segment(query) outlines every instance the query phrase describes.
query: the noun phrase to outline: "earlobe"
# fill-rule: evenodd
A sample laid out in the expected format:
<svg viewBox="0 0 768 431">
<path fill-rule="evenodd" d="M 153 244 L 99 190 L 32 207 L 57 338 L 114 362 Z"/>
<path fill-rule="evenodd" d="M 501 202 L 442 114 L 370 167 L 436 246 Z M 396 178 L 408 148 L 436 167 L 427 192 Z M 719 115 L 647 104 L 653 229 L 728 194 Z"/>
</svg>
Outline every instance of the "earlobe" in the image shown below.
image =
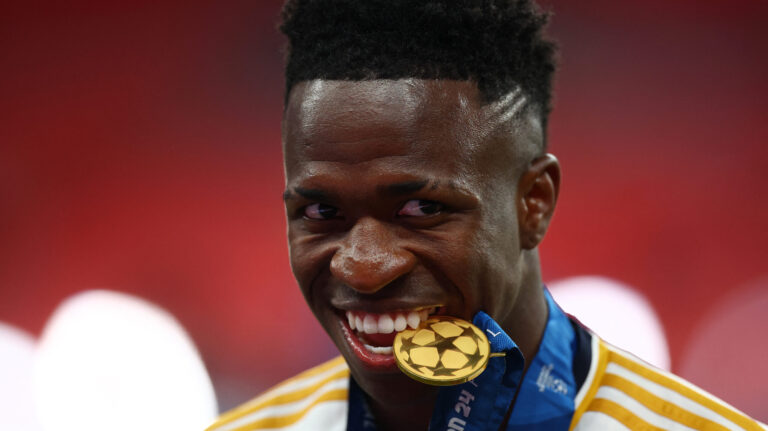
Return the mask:
<svg viewBox="0 0 768 431">
<path fill-rule="evenodd" d="M 547 154 L 534 160 L 526 171 L 522 175 L 518 184 L 518 219 L 520 234 L 521 247 L 525 249 L 532 249 L 538 246 L 546 233 L 556 205 L 560 183 L 560 168 L 559 163 L 553 155 Z"/>
</svg>

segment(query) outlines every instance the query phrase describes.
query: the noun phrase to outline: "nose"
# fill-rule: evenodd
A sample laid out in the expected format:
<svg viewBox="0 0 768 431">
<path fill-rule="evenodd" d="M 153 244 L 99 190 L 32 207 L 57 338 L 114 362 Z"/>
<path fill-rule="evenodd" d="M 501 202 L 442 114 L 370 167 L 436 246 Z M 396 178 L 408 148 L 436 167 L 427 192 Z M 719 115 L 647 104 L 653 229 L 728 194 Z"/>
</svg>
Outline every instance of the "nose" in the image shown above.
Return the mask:
<svg viewBox="0 0 768 431">
<path fill-rule="evenodd" d="M 393 281 L 412 270 L 416 262 L 415 256 L 409 251 L 399 246 L 397 236 L 392 231 L 392 227 L 371 218 L 361 218 L 350 230 L 340 244 L 339 248 L 331 259 L 330 268 L 332 275 L 357 291 L 364 293 L 374 293 Z"/>
</svg>

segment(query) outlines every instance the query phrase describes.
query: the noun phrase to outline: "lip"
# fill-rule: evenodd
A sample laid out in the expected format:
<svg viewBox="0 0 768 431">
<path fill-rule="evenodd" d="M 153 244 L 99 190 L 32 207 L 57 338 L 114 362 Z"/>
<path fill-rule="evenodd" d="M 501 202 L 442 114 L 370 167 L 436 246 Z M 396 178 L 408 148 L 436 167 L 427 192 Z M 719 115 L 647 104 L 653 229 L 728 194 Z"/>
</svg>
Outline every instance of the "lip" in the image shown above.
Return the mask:
<svg viewBox="0 0 768 431">
<path fill-rule="evenodd" d="M 443 303 L 438 301 L 431 303 L 425 303 L 421 301 L 393 300 L 386 299 L 361 301 L 357 299 L 347 299 L 345 300 L 334 300 L 330 301 L 330 306 L 334 309 L 337 314 L 342 314 L 347 311 L 362 311 L 379 314 L 388 313 L 416 311 L 427 308 L 434 307 L 438 309 L 443 308 Z"/>
<path fill-rule="evenodd" d="M 381 354 L 372 352 L 366 349 L 363 344 L 350 328 L 345 318 L 338 318 L 341 328 L 342 334 L 350 349 L 356 358 L 367 368 L 379 371 L 391 371 L 396 370 L 395 357 L 391 354 Z"/>
<path fill-rule="evenodd" d="M 342 335 L 354 356 L 368 369 L 374 371 L 385 372 L 398 371 L 393 354 L 382 354 L 372 352 L 365 348 L 362 342 L 350 327 L 345 316 L 346 310 L 337 309 L 336 317 L 341 328 Z M 437 308 L 434 315 L 440 314 L 443 309 L 442 305 L 434 305 L 432 306 L 401 307 L 377 312 L 380 313 L 410 311 L 433 307 Z M 370 307 L 362 307 L 355 310 L 363 310 L 370 309 Z M 375 311 L 369 311 L 372 313 L 378 313 Z"/>
</svg>

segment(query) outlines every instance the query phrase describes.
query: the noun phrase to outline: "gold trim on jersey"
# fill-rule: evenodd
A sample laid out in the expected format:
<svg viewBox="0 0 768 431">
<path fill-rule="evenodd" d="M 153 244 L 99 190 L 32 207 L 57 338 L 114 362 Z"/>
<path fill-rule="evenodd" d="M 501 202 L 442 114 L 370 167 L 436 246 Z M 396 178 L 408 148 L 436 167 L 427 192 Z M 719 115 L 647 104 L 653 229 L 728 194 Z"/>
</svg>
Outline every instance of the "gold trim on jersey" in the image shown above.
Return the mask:
<svg viewBox="0 0 768 431">
<path fill-rule="evenodd" d="M 582 385 L 589 385 L 587 391 L 580 404 L 576 407 L 569 430 L 572 431 L 583 415 L 586 411 L 590 401 L 594 398 L 599 388 L 607 363 L 608 357 L 607 350 L 603 342 L 598 339 L 596 335 L 592 334 L 593 345 L 592 354 L 592 361 L 597 363 L 594 373 L 591 377 L 591 380 L 586 380 Z"/>
<path fill-rule="evenodd" d="M 324 386 L 335 381 L 343 380 L 347 381 L 349 377 L 349 371 L 343 357 L 338 357 L 306 371 L 277 385 L 254 399 L 221 415 L 206 431 L 214 431 L 270 407 L 285 405 L 307 399 Z M 285 414 L 260 418 L 232 429 L 240 431 L 269 427 L 288 426 L 298 421 L 315 406 L 326 401 L 346 400 L 348 396 L 348 389 L 335 388 L 327 391 L 300 410 Z M 318 379 L 318 375 L 323 377 Z"/>
<path fill-rule="evenodd" d="M 672 422 L 688 428 L 704 431 L 726 431 L 731 430 L 758 431 L 763 430 L 758 423 L 724 402 L 672 375 L 657 369 L 600 340 L 597 347 L 593 349 L 593 361 L 597 361 L 596 371 L 584 384 L 589 386 L 587 393 L 576 408 L 569 430 L 576 428 L 586 412 L 593 412 L 605 414 L 632 430 L 661 430 L 667 428 L 658 426 Z"/>
<path fill-rule="evenodd" d="M 693 429 L 709 431 L 728 431 L 728 428 L 708 419 L 700 416 L 680 407 L 672 407 L 668 401 L 661 398 L 620 376 L 613 374 L 606 374 L 603 378 L 603 384 L 614 388 L 626 394 L 640 403 L 655 413 Z"/>
<path fill-rule="evenodd" d="M 335 389 L 325 393 L 301 410 L 291 414 L 282 416 L 268 417 L 255 421 L 234 429 L 231 431 L 250 431 L 265 428 L 282 428 L 293 424 L 297 422 L 302 418 L 314 407 L 318 404 L 328 401 L 346 401 L 348 397 L 348 389 Z"/>
<path fill-rule="evenodd" d="M 627 409 L 615 402 L 607 399 L 599 398 L 592 401 L 588 411 L 592 411 L 602 413 L 607 415 L 618 421 L 631 430 L 654 431 L 666 431 L 662 428 L 656 427 L 637 416 Z"/>
<path fill-rule="evenodd" d="M 704 392 L 688 386 L 675 379 L 670 375 L 666 375 L 659 371 L 650 368 L 649 366 L 633 360 L 614 349 L 611 349 L 611 361 L 649 380 L 675 392 L 697 403 L 703 407 L 719 415 L 738 426 L 746 430 L 753 431 L 761 431 L 756 422 L 730 406 L 719 400 L 715 399 Z"/>
</svg>

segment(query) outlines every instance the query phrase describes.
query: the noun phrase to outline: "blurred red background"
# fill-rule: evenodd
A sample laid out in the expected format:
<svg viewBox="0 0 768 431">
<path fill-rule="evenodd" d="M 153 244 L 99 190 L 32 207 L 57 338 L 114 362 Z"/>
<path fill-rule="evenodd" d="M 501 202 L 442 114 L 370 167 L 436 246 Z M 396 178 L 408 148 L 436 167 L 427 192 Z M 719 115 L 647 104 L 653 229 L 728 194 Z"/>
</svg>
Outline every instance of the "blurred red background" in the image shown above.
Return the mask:
<svg viewBox="0 0 768 431">
<path fill-rule="evenodd" d="M 281 1 L 255 2 L 27 2 L 4 5 L 0 25 L 0 319 L 38 335 L 54 307 L 69 294 L 89 288 L 108 288 L 132 293 L 155 302 L 175 314 L 196 341 L 214 381 L 221 408 L 229 408 L 295 372 L 334 355 L 334 350 L 304 305 L 288 265 L 281 195 L 283 185 L 279 126 L 282 104 L 282 40 L 276 29 Z M 561 65 L 550 131 L 550 147 L 564 165 L 563 189 L 554 224 L 541 250 L 546 281 L 579 274 L 602 274 L 632 285 L 645 294 L 655 306 L 667 331 L 674 370 L 713 390 L 723 390 L 690 370 L 689 346 L 701 328 L 733 294 L 746 290 L 767 293 L 768 193 L 768 55 L 768 3 L 762 0 L 678 1 L 547 0 L 544 5 L 555 12 L 549 33 L 561 44 Z M 767 357 L 754 357 L 749 348 L 765 343 L 765 318 L 747 322 L 755 331 L 729 333 L 728 368 L 747 376 L 726 399 L 755 415 L 768 415 L 738 400 L 768 383 Z M 732 360 L 741 356 L 757 366 L 746 370 Z M 725 362 L 700 356 L 702 367 Z"/>
</svg>

